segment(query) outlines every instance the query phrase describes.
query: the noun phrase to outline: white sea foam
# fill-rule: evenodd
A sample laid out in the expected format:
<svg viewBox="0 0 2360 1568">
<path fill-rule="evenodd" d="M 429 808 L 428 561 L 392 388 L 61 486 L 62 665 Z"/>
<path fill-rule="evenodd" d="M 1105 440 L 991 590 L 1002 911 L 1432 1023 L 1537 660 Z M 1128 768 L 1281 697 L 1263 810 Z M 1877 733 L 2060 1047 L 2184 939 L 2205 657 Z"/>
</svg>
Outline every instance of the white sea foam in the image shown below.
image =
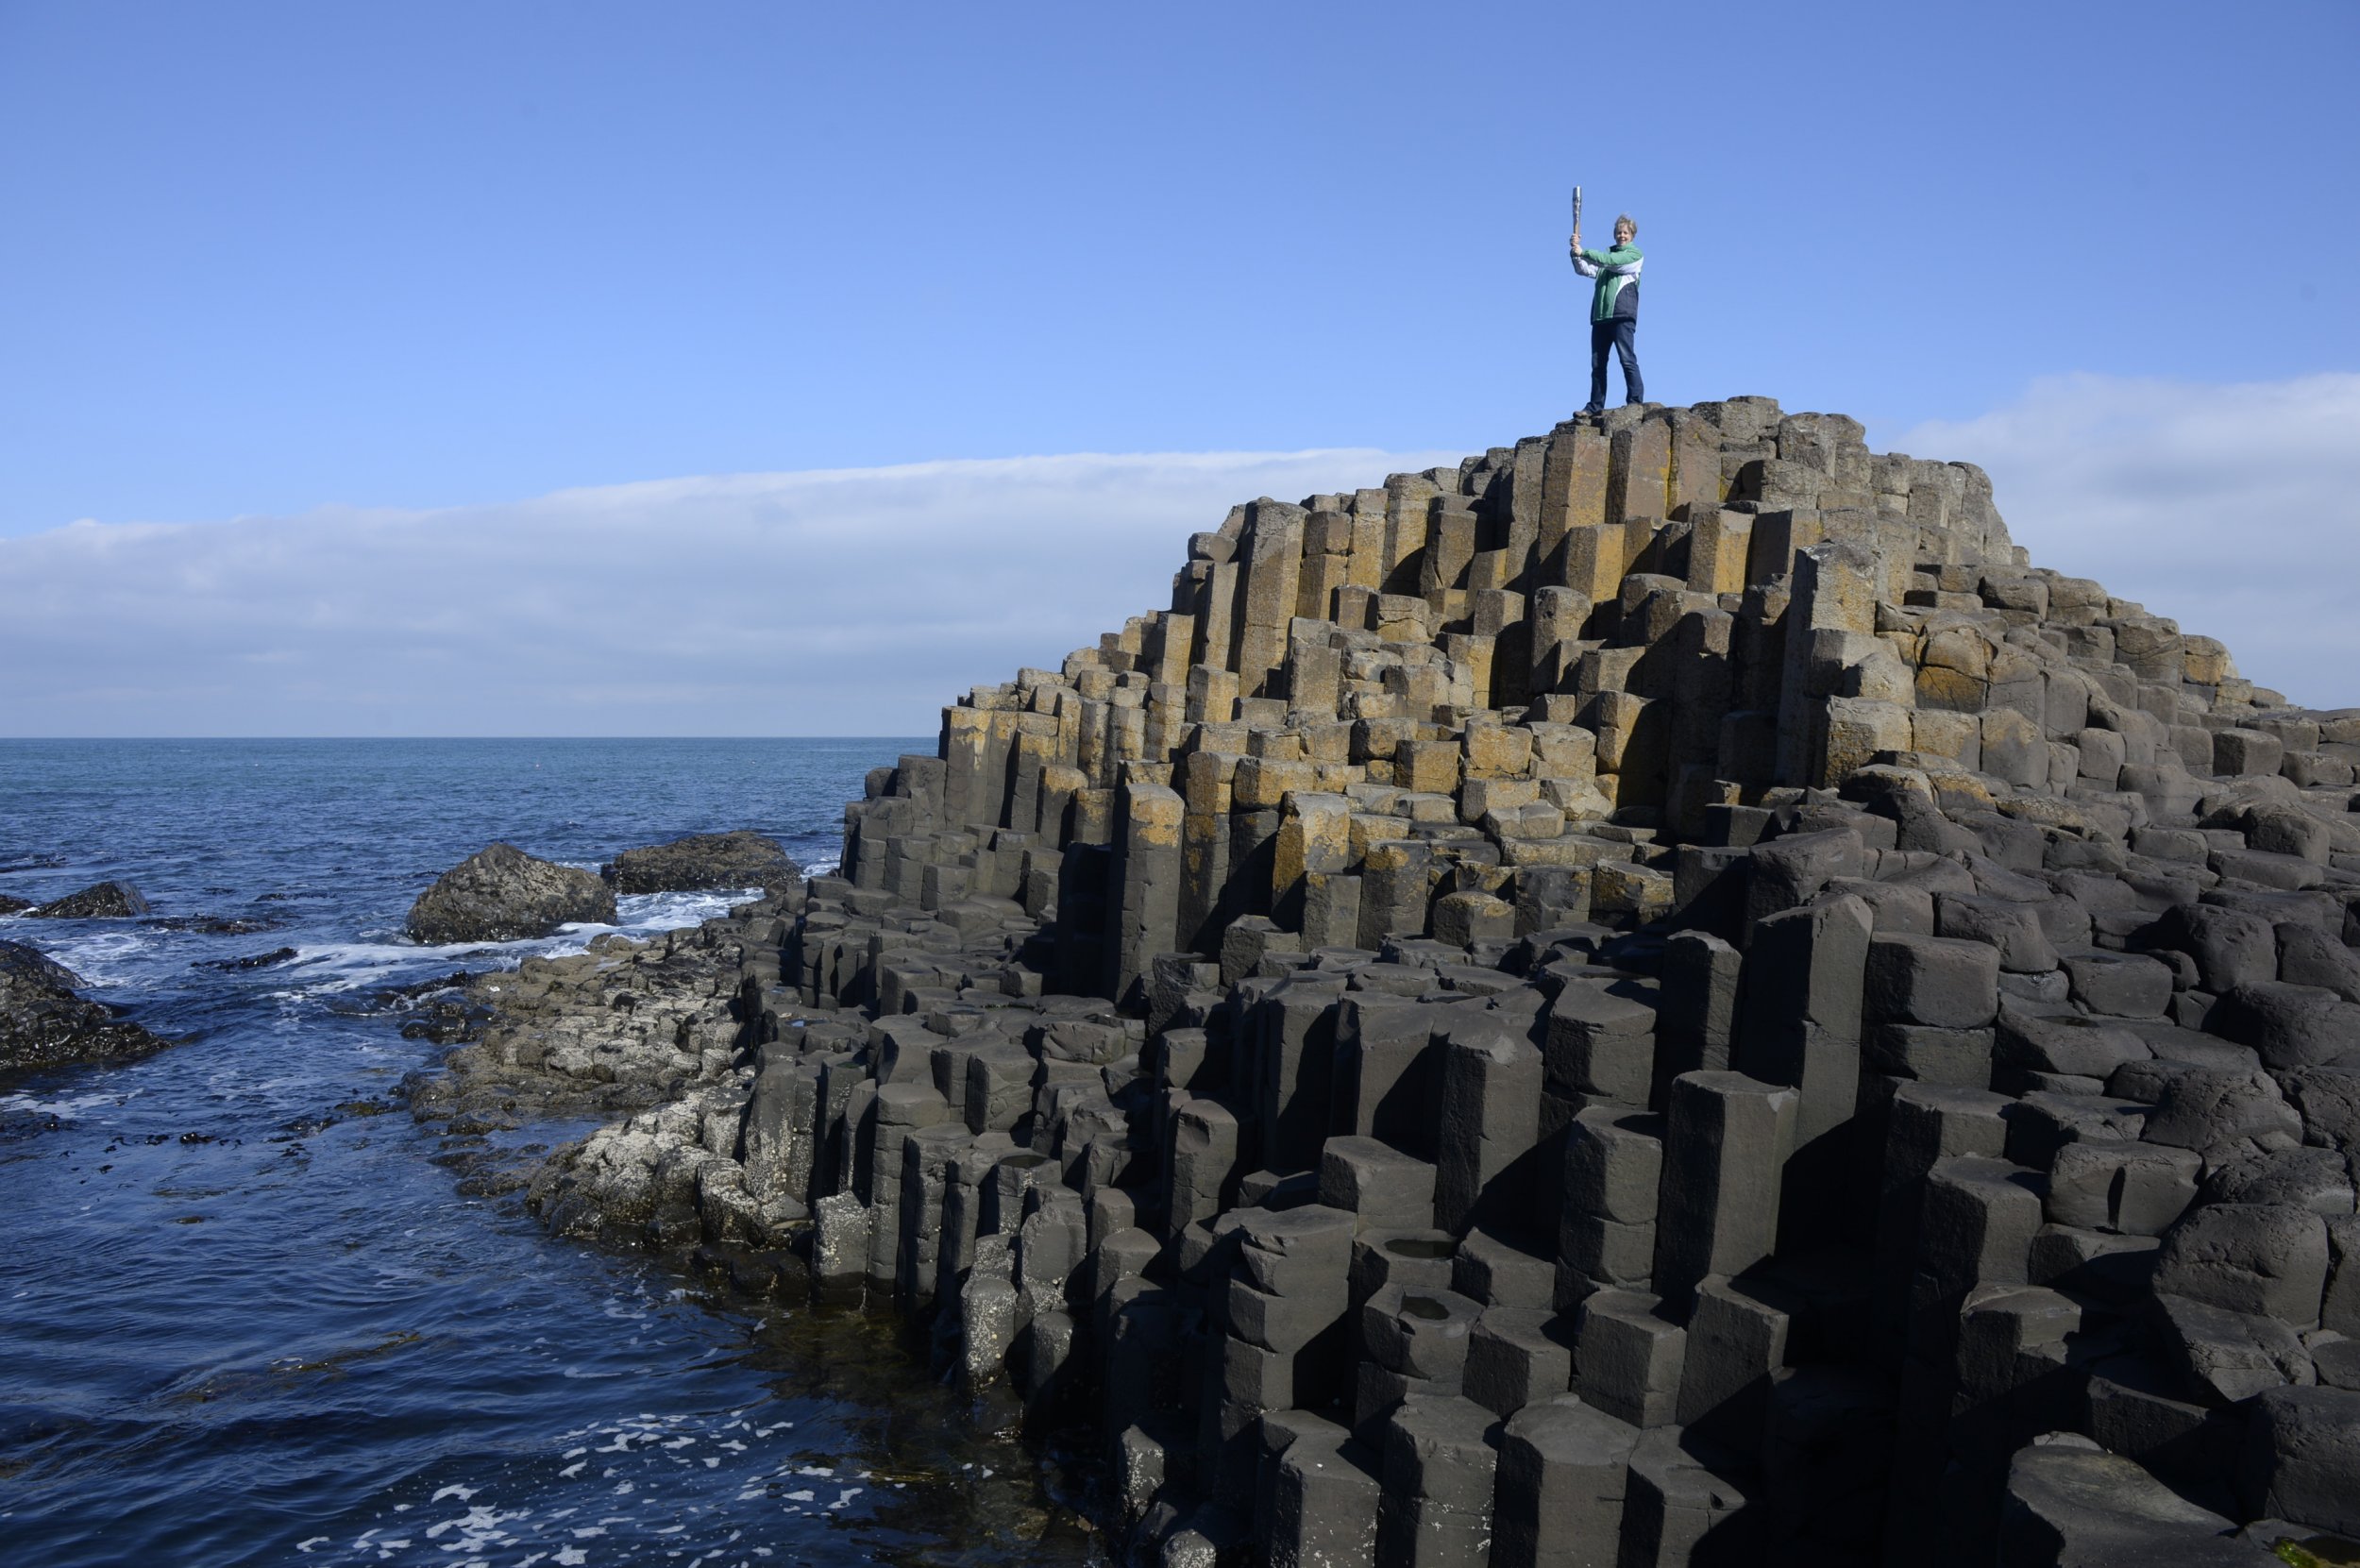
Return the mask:
<svg viewBox="0 0 2360 1568">
<path fill-rule="evenodd" d="M 758 889 L 725 892 L 679 892 L 620 897 L 616 923 L 569 922 L 549 936 L 509 941 L 428 944 L 388 940 L 365 940 L 297 946 L 295 957 L 274 970 L 290 984 L 273 995 L 287 1002 L 378 986 L 399 979 L 405 972 L 447 968 L 481 968 L 513 969 L 531 956 L 568 956 L 585 952 L 597 937 L 618 934 L 639 940 L 725 915 L 731 907 L 758 896 Z"/>
<path fill-rule="evenodd" d="M 47 1099 L 29 1093 L 0 1095 L 0 1111 L 42 1117 L 51 1117 L 67 1121 L 79 1120 L 80 1113 L 101 1107 L 115 1107 L 125 1101 L 136 1097 L 139 1091 L 135 1089 L 125 1093 L 89 1093 Z"/>
<path fill-rule="evenodd" d="M 37 944 L 46 956 L 73 970 L 88 989 L 130 986 L 143 977 L 144 964 L 161 944 L 177 937 L 180 934 L 160 928 L 142 926 L 108 926 L 70 934 Z"/>
<path fill-rule="evenodd" d="M 875 1477 L 856 1460 L 800 1444 L 793 1421 L 762 1419 L 779 1407 L 766 1402 L 726 1409 L 681 1412 L 639 1411 L 552 1434 L 539 1458 L 520 1458 L 484 1475 L 437 1476 L 379 1504 L 382 1510 L 359 1536 L 311 1536 L 290 1543 L 307 1560 L 458 1564 L 480 1560 L 513 1568 L 528 1563 L 679 1560 L 750 1568 L 775 1554 L 746 1543 L 746 1506 L 777 1522 L 772 1543 L 793 1558 L 792 1530 L 833 1531 L 874 1506 Z M 939 1478 L 952 1485 L 972 1485 L 976 1467 L 970 1463 Z M 609 1300 L 611 1309 L 639 1307 L 627 1290 Z M 413 1506 L 423 1511 L 396 1526 L 392 1521 Z"/>
</svg>

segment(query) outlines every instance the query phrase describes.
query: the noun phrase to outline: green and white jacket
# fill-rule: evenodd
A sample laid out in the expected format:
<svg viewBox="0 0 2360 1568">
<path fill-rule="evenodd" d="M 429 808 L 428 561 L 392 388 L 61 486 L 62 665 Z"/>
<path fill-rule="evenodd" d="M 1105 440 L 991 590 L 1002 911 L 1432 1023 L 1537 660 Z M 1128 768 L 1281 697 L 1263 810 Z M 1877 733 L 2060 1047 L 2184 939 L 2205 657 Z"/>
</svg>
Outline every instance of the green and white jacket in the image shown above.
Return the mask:
<svg viewBox="0 0 2360 1568">
<path fill-rule="evenodd" d="M 1580 250 L 1574 253 L 1571 261 L 1579 275 L 1597 278 L 1590 319 L 1594 324 L 1616 319 L 1637 319 L 1639 296 L 1639 282 L 1644 261 L 1643 252 L 1635 244 L 1623 244 L 1607 250 Z"/>
</svg>

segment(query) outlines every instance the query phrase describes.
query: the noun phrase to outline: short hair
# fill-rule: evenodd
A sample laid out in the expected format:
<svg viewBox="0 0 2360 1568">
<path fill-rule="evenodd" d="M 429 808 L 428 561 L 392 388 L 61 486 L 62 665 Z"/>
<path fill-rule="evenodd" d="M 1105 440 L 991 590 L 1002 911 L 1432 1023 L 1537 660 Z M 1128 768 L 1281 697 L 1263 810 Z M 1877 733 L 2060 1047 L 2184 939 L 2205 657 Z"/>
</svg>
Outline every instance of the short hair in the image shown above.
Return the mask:
<svg viewBox="0 0 2360 1568">
<path fill-rule="evenodd" d="M 1634 237 L 1638 231 L 1636 222 L 1627 213 L 1619 214 L 1615 222 L 1617 227 L 1628 225 Z"/>
</svg>

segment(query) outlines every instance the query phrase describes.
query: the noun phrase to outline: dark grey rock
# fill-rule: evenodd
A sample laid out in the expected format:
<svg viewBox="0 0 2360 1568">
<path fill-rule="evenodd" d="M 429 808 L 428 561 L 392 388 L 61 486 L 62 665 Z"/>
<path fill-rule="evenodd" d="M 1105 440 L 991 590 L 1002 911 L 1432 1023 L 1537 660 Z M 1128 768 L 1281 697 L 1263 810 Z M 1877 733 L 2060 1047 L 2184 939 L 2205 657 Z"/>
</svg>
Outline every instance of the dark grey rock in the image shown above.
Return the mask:
<svg viewBox="0 0 2360 1568">
<path fill-rule="evenodd" d="M 1860 838 L 1843 828 L 1795 834 L 1754 847 L 1748 857 L 1752 868 L 1748 887 L 1748 923 L 1810 902 L 1830 879 L 1860 876 L 1865 852 Z"/>
<path fill-rule="evenodd" d="M 1620 1562 L 1648 1568 L 1676 1568 L 1682 1564 L 1760 1561 L 1762 1513 L 1738 1478 L 1742 1461 L 1711 1452 L 1676 1427 L 1660 1427 L 1644 1433 L 1630 1459 Z"/>
<path fill-rule="evenodd" d="M 1570 1392 L 1526 1405 L 1507 1423 L 1497 1463 L 1497 1497 L 1492 1561 L 1495 1568 L 1540 1568 L 1545 1564 L 1613 1564 L 1620 1537 L 1629 1459 L 1641 1438 L 1639 1429 L 1591 1407 Z"/>
<path fill-rule="evenodd" d="M 2155 1237 L 2116 1234 L 2053 1223 L 2042 1226 L 2033 1237 L 2028 1255 L 2028 1277 L 2032 1284 L 2053 1288 L 2086 1302 L 2106 1304 L 2120 1311 L 2136 1311 L 2148 1298 L 2161 1242 Z"/>
<path fill-rule="evenodd" d="M 432 944 L 514 940 L 544 936 L 569 922 L 612 923 L 616 917 L 614 890 L 593 873 L 538 859 L 504 843 L 495 843 L 447 873 L 414 902 L 407 919 L 407 931 L 417 941 Z"/>
<path fill-rule="evenodd" d="M 1571 1387 L 1573 1357 L 1569 1326 L 1547 1310 L 1509 1307 L 1492 1307 L 1485 1309 L 1472 1333 L 1462 1374 L 1462 1389 L 1467 1397 L 1505 1419 L 1534 1402 L 1564 1394 Z"/>
<path fill-rule="evenodd" d="M 2155 1296 L 2157 1336 L 2183 1374 L 2190 1397 L 2211 1407 L 2229 1407 L 2267 1390 L 2317 1381 L 2310 1358 L 2293 1329 L 2268 1317 L 2229 1310 L 2162 1291 Z"/>
<path fill-rule="evenodd" d="M 139 917 L 152 912 L 150 904 L 132 884 L 122 880 L 109 880 L 28 910 L 29 919 L 105 919 Z"/>
<path fill-rule="evenodd" d="M 1869 943 L 1865 966 L 1863 1017 L 1874 1021 L 1958 1029 L 1976 1029 L 1991 1024 L 1998 1005 L 1998 951 L 1988 943 L 1926 936 L 1879 934 Z"/>
<path fill-rule="evenodd" d="M 2066 1143 L 2056 1151 L 2050 1166 L 2045 1209 L 2052 1222 L 2137 1236 L 2162 1236 L 2195 1200 L 2202 1160 L 2196 1151 L 2145 1142 L 2092 1140 Z"/>
<path fill-rule="evenodd" d="M 2360 1341 L 2325 1333 L 2313 1337 L 2308 1346 L 2318 1384 L 2344 1390 L 2360 1390 Z"/>
<path fill-rule="evenodd" d="M 646 894 L 654 892 L 756 889 L 776 893 L 801 887 L 801 871 L 774 839 L 753 831 L 741 831 L 687 836 L 657 845 L 622 851 L 600 873 L 618 894 Z"/>
<path fill-rule="evenodd" d="M 2348 1156 L 2360 1151 L 2360 1068 L 2327 1067 L 2302 1071 L 2288 1076 L 2288 1091 L 2301 1115 L 2305 1142 L 2340 1151 Z"/>
<path fill-rule="evenodd" d="M 2166 1237 L 2156 1273 L 2155 1289 L 2234 1311 L 2265 1315 L 2300 1329 L 2318 1324 L 2328 1271 L 2328 1238 L 2325 1221 L 2314 1213 L 2283 1206 L 2218 1205 L 2193 1209 Z"/>
<path fill-rule="evenodd" d="M 78 1060 L 130 1057 L 152 1052 L 169 1043 L 136 1024 L 123 1020 L 115 1008 L 78 996 L 81 980 L 69 969 L 24 944 L 0 940 L 0 1071 L 52 1066 Z"/>
<path fill-rule="evenodd" d="M 1321 1205 L 1357 1214 L 1363 1225 L 1393 1230 L 1421 1230 L 1432 1225 L 1436 1172 L 1432 1164 L 1405 1154 L 1373 1138 L 1334 1136 L 1325 1140 L 1322 1154 L 1319 1193 Z"/>
<path fill-rule="evenodd" d="M 1998 951 L 2000 968 L 2014 974 L 2043 974 L 2060 967 L 2057 952 L 2040 919 L 2040 905 L 1990 896 L 1946 894 L 1938 897 L 1936 929 L 1941 936 L 1988 943 Z"/>
<path fill-rule="evenodd" d="M 2264 1392 L 2255 1400 L 2241 1471 L 2242 1489 L 2252 1510 L 2349 1537 L 2360 1535 L 2360 1488 L 2352 1480 L 2360 1475 L 2360 1391 L 2314 1386 L 2280 1388 Z"/>
<path fill-rule="evenodd" d="M 2206 1020 L 2206 1029 L 2256 1050 L 2266 1066 L 2281 1071 L 2318 1066 L 2343 1060 L 2360 1062 L 2360 1004 L 2345 1002 L 2329 989 L 2269 980 L 2242 984 L 2227 991 Z"/>
<path fill-rule="evenodd" d="M 2186 953 L 2196 963 L 2204 990 L 2218 993 L 2243 983 L 2275 979 L 2278 966 L 2277 940 L 2269 921 L 2254 914 L 2200 904 L 2183 904 L 2168 911 L 2147 932 L 2147 945 Z"/>
<path fill-rule="evenodd" d="M 2329 1274 L 2322 1304 L 2321 1322 L 2323 1328 L 2360 1340 L 2360 1216 L 2328 1219 Z"/>
<path fill-rule="evenodd" d="M 1450 1290 L 1388 1285 L 1370 1297 L 1360 1311 L 1360 1340 L 1368 1355 L 1387 1369 L 1456 1388 L 1466 1360 L 1472 1330 L 1484 1312 L 1482 1305 Z"/>
<path fill-rule="evenodd" d="M 2285 923 L 2276 928 L 2279 945 L 2279 979 L 2288 983 L 2329 989 L 2347 1002 L 2360 1002 L 2360 956 L 2335 936 L 2306 924 Z"/>
<path fill-rule="evenodd" d="M 2295 1107 L 2286 1103 L 2275 1080 L 2265 1071 L 2182 1068 L 2163 1075 L 2141 1137 L 2149 1141 L 2201 1151 L 2243 1141 L 2264 1148 L 2294 1147 L 2301 1142 L 2302 1125 Z"/>
<path fill-rule="evenodd" d="M 2071 999 L 2091 1013 L 2129 1019 L 2163 1018 L 2173 994 L 2173 975 L 2170 966 L 2149 956 L 2095 950 L 2065 955 L 2063 966 L 2068 977 Z"/>
<path fill-rule="evenodd" d="M 1490 1411 L 1458 1395 L 1413 1393 L 1395 1410 L 1384 1433 L 1381 1497 L 1378 1509 L 1376 1561 L 1480 1565 L 1492 1536 L 1492 1516 L 1497 1457 L 1497 1424 Z"/>
<path fill-rule="evenodd" d="M 1634 1291 L 1607 1289 L 1591 1295 L 1581 1306 L 1576 1334 L 1575 1388 L 1586 1403 L 1643 1429 L 1670 1425 L 1677 1416 L 1687 1330 L 1662 1314 L 1657 1297 Z"/>
<path fill-rule="evenodd" d="M 2039 1072 L 2105 1079 L 2125 1063 L 2146 1058 L 2153 1054 L 2142 1037 L 2125 1024 L 2070 1012 L 2048 1013 L 2029 1005 L 2009 1003 L 2000 1007 L 1995 1041 L 1995 1067 L 2022 1074 Z"/>
<path fill-rule="evenodd" d="M 2128 1458 L 2098 1450 L 2095 1444 L 2038 1443 L 2020 1449 L 2010 1466 L 2000 1528 L 1999 1568 L 2051 1568 L 2168 1562 L 2200 1568 L 2265 1568 L 2275 1560 L 2259 1547 L 2235 1539 L 2233 1521 L 2185 1501 Z"/>
<path fill-rule="evenodd" d="M 1342 1428 L 1290 1411 L 1290 1423 L 1303 1429 L 1286 1447 L 1273 1468 L 1270 1514 L 1264 1543 L 1272 1562 L 1301 1568 L 1352 1568 L 1374 1559 L 1381 1486 L 1376 1470 L 1382 1459 L 1349 1441 Z"/>
<path fill-rule="evenodd" d="M 2205 1203 L 2284 1205 L 2330 1217 L 2354 1213 L 2354 1186 L 2346 1157 L 2337 1150 L 2309 1146 L 2284 1150 L 2248 1150 L 2215 1166 L 2202 1185 Z"/>
</svg>

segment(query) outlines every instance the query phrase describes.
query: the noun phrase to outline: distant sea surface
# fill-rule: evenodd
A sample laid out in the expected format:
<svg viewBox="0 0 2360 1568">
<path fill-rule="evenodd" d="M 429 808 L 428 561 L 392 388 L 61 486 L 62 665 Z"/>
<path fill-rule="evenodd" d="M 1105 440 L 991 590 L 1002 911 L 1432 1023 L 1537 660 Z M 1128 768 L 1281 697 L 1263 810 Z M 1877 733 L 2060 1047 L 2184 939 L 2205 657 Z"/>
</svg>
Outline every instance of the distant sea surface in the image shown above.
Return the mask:
<svg viewBox="0 0 2360 1568">
<path fill-rule="evenodd" d="M 400 934 L 408 905 L 439 873 L 497 838 L 556 861 L 596 867 L 621 850 L 698 832 L 757 828 L 808 865 L 834 863 L 843 807 L 870 769 L 933 740 L 0 741 L 0 892 L 42 902 L 110 877 L 134 882 L 156 908 L 144 920 L 0 920 L 0 936 L 36 946 L 177 1046 L 135 1063 L 61 1070 L 0 1085 L 0 1559 L 25 1564 L 752 1564 L 1085 1562 L 1097 1548 L 1021 1445 L 921 1371 L 883 1317 L 719 1299 L 648 1260 L 548 1239 L 514 1200 L 464 1196 L 439 1138 L 413 1123 L 393 1091 L 441 1048 L 404 1037 L 391 988 L 583 947 L 603 926 L 490 949 L 417 947 Z M 621 900 L 620 928 L 642 935 L 720 914 L 730 896 L 668 894 Z M 295 956 L 260 969 L 214 967 L 284 948 Z M 587 1129 L 565 1125 L 522 1135 L 552 1143 Z"/>
</svg>

